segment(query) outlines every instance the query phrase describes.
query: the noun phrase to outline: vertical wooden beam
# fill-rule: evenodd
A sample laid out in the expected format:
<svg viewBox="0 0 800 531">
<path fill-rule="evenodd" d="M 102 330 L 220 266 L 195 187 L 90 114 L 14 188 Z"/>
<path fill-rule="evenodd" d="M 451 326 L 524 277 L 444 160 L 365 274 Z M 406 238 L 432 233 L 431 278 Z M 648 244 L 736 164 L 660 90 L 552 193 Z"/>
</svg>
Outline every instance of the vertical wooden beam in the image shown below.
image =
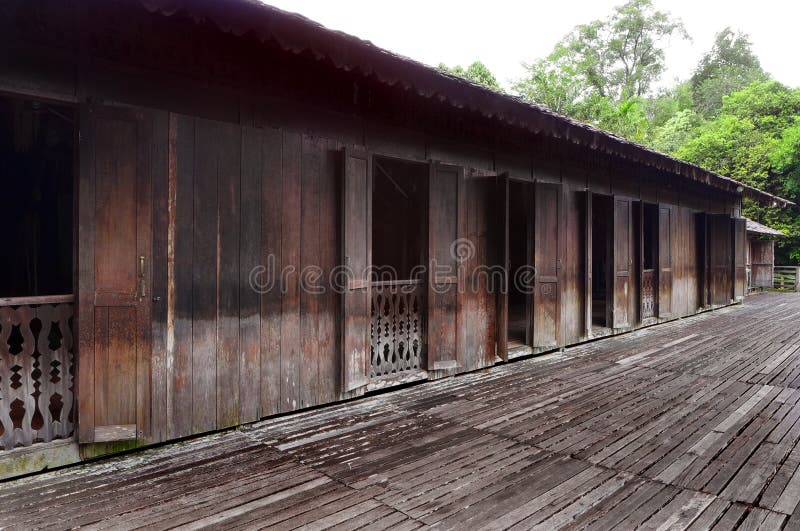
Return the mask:
<svg viewBox="0 0 800 531">
<path fill-rule="evenodd" d="M 510 270 L 509 211 L 509 189 L 510 185 L 508 172 L 497 177 L 497 223 L 499 230 L 496 236 L 500 249 L 499 256 L 499 263 L 502 269 L 502 280 L 497 292 L 497 344 L 498 354 L 504 361 L 508 361 L 509 290 L 511 285 L 510 275 L 514 273 Z M 527 245 L 527 242 L 514 242 L 518 245 Z"/>
<path fill-rule="evenodd" d="M 585 243 L 584 247 L 585 257 L 585 283 L 584 287 L 585 297 L 585 333 L 587 338 L 592 338 L 593 294 L 593 281 L 592 277 L 593 259 L 593 222 L 592 199 L 592 192 L 587 189 L 584 196 L 585 204 Z"/>
<path fill-rule="evenodd" d="M 218 287 L 217 268 L 220 222 L 217 148 L 222 132 L 217 123 L 206 120 L 195 119 L 194 211 L 193 227 L 192 310 L 192 397 L 191 401 L 192 421 L 192 432 L 197 433 L 214 430 L 217 426 L 217 325 Z"/>
<path fill-rule="evenodd" d="M 302 137 L 296 133 L 284 132 L 283 168 L 282 221 L 281 255 L 286 272 L 284 280 L 286 284 L 281 306 L 281 411 L 291 411 L 300 408 L 301 343 L 300 338 L 300 296 L 299 277 L 301 266 L 301 222 L 302 218 L 301 205 L 301 177 Z"/>
<path fill-rule="evenodd" d="M 252 422 L 261 417 L 261 336 L 260 297 L 257 286 L 251 284 L 251 274 L 256 274 L 258 266 L 265 266 L 266 257 L 260 255 L 262 232 L 262 214 L 261 210 L 262 188 L 262 150 L 263 136 L 262 131 L 251 127 L 242 127 L 240 208 L 239 285 L 239 336 L 240 342 L 239 365 L 239 422 Z"/>
<path fill-rule="evenodd" d="M 241 228 L 240 224 L 241 144 L 242 127 L 234 124 L 220 123 L 216 125 L 219 134 L 216 144 L 218 200 L 218 230 L 216 246 L 216 367 L 216 428 L 232 426 L 240 423 L 239 412 L 242 397 L 240 393 L 240 301 L 239 266 Z"/>
<path fill-rule="evenodd" d="M 264 261 L 265 272 L 254 279 L 260 286 L 261 354 L 261 395 L 260 408 L 262 416 L 271 415 L 281 412 L 281 337 L 282 303 L 281 270 L 284 264 L 282 255 L 283 227 L 282 203 L 283 199 L 283 136 L 280 130 L 274 129 L 259 131 L 261 155 L 260 177 L 261 181 L 261 256 Z"/>
<path fill-rule="evenodd" d="M 167 304 L 167 369 L 169 373 L 167 379 L 167 438 L 183 437 L 192 433 L 193 383 L 192 379 L 193 359 L 192 327 L 193 311 L 193 296 L 192 283 L 194 263 L 193 251 L 194 243 L 194 173 L 195 151 L 195 122 L 192 117 L 170 114 L 169 188 L 168 279 Z"/>
<path fill-rule="evenodd" d="M 341 354 L 339 336 L 339 295 L 334 291 L 330 281 L 331 273 L 340 262 L 339 254 L 340 244 L 338 237 L 340 219 L 339 210 L 340 200 L 339 196 L 340 150 L 341 146 L 335 140 L 328 140 L 323 146 L 321 171 L 319 185 L 319 253 L 320 265 L 324 274 L 325 292 L 319 296 L 319 320 L 318 324 L 319 370 L 318 378 L 320 387 L 319 403 L 328 403 L 334 401 L 338 395 L 341 370 L 340 364 Z"/>
<path fill-rule="evenodd" d="M 319 312 L 320 294 L 317 290 L 321 287 L 320 270 L 320 176 L 322 164 L 322 151 L 323 141 L 318 138 L 304 136 L 302 142 L 301 190 L 301 217 L 300 262 L 302 270 L 300 297 L 300 349 L 301 353 L 299 407 L 309 407 L 319 403 L 319 368 L 320 360 L 319 337 Z"/>
<path fill-rule="evenodd" d="M 137 170 L 137 201 L 136 206 L 137 240 L 136 244 L 139 258 L 144 257 L 142 266 L 144 270 L 139 272 L 143 278 L 139 278 L 140 286 L 139 299 L 136 310 L 137 324 L 135 330 L 137 350 L 136 355 L 136 411 L 137 439 L 145 441 L 152 440 L 151 417 L 153 348 L 152 341 L 152 321 L 153 226 L 152 213 L 153 189 L 153 168 L 152 164 L 154 115 L 153 111 L 144 111 L 138 125 Z"/>
<path fill-rule="evenodd" d="M 153 207 L 152 254 L 152 382 L 151 387 L 152 413 L 151 428 L 149 438 L 150 442 L 161 442 L 167 439 L 167 379 L 169 375 L 167 369 L 167 334 L 168 253 L 170 229 L 174 229 L 174 220 L 170 215 L 170 188 L 171 184 L 170 161 L 170 118 L 168 112 L 154 112 L 151 168 L 152 174 L 152 203 Z"/>
<path fill-rule="evenodd" d="M 94 385 L 95 328 L 94 317 L 94 240 L 95 186 L 93 109 L 87 104 L 82 104 L 79 113 L 79 165 L 77 262 L 78 266 L 77 301 L 78 334 L 76 364 L 77 378 L 76 387 L 77 409 L 78 417 L 77 438 L 80 443 L 94 442 L 94 418 L 95 414 Z"/>
</svg>

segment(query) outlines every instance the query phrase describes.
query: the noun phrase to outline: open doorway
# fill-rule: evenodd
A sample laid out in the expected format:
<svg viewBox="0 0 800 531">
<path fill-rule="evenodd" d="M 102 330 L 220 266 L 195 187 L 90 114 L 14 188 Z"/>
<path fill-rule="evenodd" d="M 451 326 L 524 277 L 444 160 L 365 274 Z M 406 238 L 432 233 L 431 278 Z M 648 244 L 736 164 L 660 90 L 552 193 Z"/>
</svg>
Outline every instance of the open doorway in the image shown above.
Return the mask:
<svg viewBox="0 0 800 531">
<path fill-rule="evenodd" d="M 425 267 L 427 263 L 428 203 L 429 166 L 425 164 L 378 156 L 373 158 L 372 215 L 371 334 L 371 378 L 390 376 L 424 369 L 426 365 L 426 300 Z"/>
<path fill-rule="evenodd" d="M 593 335 L 600 335 L 607 329 L 611 327 L 611 310 L 613 302 L 613 284 L 612 280 L 613 258 L 613 230 L 614 208 L 612 196 L 595 195 L 592 198 L 592 262 L 591 322 Z"/>
<path fill-rule="evenodd" d="M 43 101 L 0 96 L 0 181 L 3 185 L 3 204 L 0 210 L 0 224 L 3 228 L 3 258 L 0 262 L 0 329 L 0 381 L 5 382 L 0 408 L 0 450 L 70 438 L 74 424 L 73 377 L 74 373 L 73 298 L 75 152 L 75 112 L 72 108 Z"/>
<path fill-rule="evenodd" d="M 514 281 L 517 276 L 517 272 L 533 263 L 532 258 L 533 231 L 531 209 L 532 184 L 516 181 L 509 181 L 509 256 L 508 331 L 508 348 L 512 349 L 531 344 L 531 340 L 529 326 L 531 314 L 531 296 Z"/>
<path fill-rule="evenodd" d="M 709 271 L 707 233 L 707 217 L 705 213 L 695 213 L 694 219 L 695 239 L 695 257 L 696 255 L 695 269 L 697 293 L 697 311 L 702 310 L 708 305 L 709 289 Z"/>
<path fill-rule="evenodd" d="M 420 276 L 420 266 L 425 265 L 427 254 L 427 201 L 428 167 L 424 164 L 383 157 L 374 157 L 374 165 L 372 216 L 372 246 L 373 258 L 372 263 L 380 280 L 407 280 Z"/>
<path fill-rule="evenodd" d="M 73 109 L 40 101 L 0 97 L 0 178 L 3 184 L 5 201 L 0 212 L 0 226 L 4 227 L 4 260 L 0 260 L 0 298 L 71 294 L 73 289 L 73 196 L 74 182 L 75 118 Z"/>
<path fill-rule="evenodd" d="M 641 320 L 649 319 L 655 317 L 658 293 L 658 206 L 654 204 L 642 203 L 642 226 L 641 243 L 642 247 L 641 260 Z"/>
</svg>

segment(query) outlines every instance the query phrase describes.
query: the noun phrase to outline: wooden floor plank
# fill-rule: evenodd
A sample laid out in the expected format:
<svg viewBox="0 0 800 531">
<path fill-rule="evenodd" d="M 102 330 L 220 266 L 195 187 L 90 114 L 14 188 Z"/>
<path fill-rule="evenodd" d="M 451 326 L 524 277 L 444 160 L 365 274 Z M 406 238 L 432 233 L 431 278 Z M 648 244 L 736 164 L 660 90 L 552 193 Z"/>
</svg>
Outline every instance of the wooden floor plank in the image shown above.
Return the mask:
<svg viewBox="0 0 800 531">
<path fill-rule="evenodd" d="M 800 297 L 793 294 L 766 294 L 748 298 L 744 306 L 727 308 L 477 372 L 405 388 L 323 408 L 267 420 L 234 431 L 0 484 L 0 527 L 16 528 L 165 529 L 169 528 L 290 529 L 415 529 L 429 526 L 444 529 L 632 529 L 639 526 L 656 529 L 800 529 L 800 351 Z"/>
</svg>

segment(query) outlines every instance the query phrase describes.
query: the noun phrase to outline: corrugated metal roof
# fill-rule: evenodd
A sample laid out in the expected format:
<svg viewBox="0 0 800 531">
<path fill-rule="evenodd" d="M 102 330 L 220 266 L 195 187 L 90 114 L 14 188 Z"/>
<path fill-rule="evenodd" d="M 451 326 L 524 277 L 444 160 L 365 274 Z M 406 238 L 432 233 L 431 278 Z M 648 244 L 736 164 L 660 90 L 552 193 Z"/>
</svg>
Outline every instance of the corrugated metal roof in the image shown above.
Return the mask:
<svg viewBox="0 0 800 531">
<path fill-rule="evenodd" d="M 766 236 L 785 237 L 786 235 L 782 232 L 757 222 L 746 217 L 746 228 L 747 232 Z"/>
<path fill-rule="evenodd" d="M 148 11 L 168 16 L 182 13 L 199 23 L 209 21 L 221 31 L 239 36 L 251 34 L 263 42 L 274 42 L 283 50 L 297 54 L 310 52 L 316 59 L 328 61 L 336 68 L 375 77 L 379 82 L 413 91 L 426 98 L 432 98 L 456 108 L 469 110 L 531 132 L 565 140 L 640 163 L 730 192 L 742 194 L 765 203 L 784 206 L 794 203 L 716 173 L 656 151 L 514 96 L 490 89 L 380 48 L 369 42 L 339 31 L 331 30 L 301 15 L 287 12 L 255 0 L 138 0 Z"/>
</svg>

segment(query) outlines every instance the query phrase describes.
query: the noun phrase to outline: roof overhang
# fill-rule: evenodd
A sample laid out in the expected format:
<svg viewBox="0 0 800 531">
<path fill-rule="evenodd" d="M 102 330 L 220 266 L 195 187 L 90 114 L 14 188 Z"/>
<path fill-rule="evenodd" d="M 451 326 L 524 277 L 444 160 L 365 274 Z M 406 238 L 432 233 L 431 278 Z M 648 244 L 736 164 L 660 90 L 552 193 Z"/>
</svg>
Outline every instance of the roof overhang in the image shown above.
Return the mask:
<svg viewBox="0 0 800 531">
<path fill-rule="evenodd" d="M 782 232 L 765 225 L 757 222 L 746 217 L 746 229 L 747 233 L 757 235 L 761 237 L 773 239 L 787 236 Z"/>
<path fill-rule="evenodd" d="M 166 16 L 182 13 L 197 22 L 212 22 L 220 31 L 238 36 L 252 35 L 262 42 L 273 42 L 285 51 L 297 54 L 309 53 L 318 60 L 332 64 L 337 69 L 356 72 L 391 86 L 399 85 L 404 89 L 459 109 L 465 109 L 533 133 L 567 141 L 604 153 L 626 159 L 673 174 L 734 194 L 740 194 L 764 204 L 783 207 L 794 203 L 701 167 L 672 157 L 511 95 L 490 89 L 380 48 L 369 42 L 339 31 L 331 30 L 305 17 L 253 0 L 138 0 L 148 11 Z"/>
</svg>

